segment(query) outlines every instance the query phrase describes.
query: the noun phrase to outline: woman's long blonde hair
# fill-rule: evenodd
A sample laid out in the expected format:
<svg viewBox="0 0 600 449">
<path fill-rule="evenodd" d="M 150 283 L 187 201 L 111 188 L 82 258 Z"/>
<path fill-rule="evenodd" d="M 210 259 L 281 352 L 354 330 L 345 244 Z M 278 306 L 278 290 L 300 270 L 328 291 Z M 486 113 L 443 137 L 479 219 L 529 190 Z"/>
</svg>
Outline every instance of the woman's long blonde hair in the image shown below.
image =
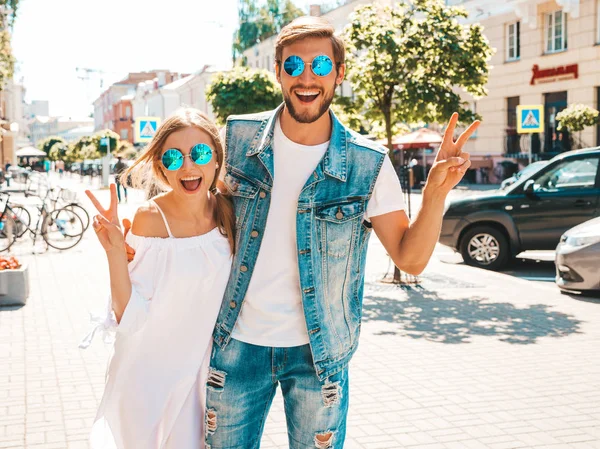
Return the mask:
<svg viewBox="0 0 600 449">
<path fill-rule="evenodd" d="M 145 189 L 148 193 L 164 191 L 170 188 L 168 181 L 163 172 L 161 158 L 166 140 L 174 132 L 191 127 L 195 127 L 209 134 L 212 139 L 218 168 L 209 190 L 216 197 L 215 219 L 222 234 L 228 238 L 233 253 L 235 249 L 235 216 L 229 195 L 217 191 L 216 186 L 220 172 L 224 165 L 224 153 L 218 128 L 203 112 L 192 108 L 181 108 L 161 124 L 152 140 L 137 160 L 121 175 L 122 183 L 134 188 Z"/>
</svg>

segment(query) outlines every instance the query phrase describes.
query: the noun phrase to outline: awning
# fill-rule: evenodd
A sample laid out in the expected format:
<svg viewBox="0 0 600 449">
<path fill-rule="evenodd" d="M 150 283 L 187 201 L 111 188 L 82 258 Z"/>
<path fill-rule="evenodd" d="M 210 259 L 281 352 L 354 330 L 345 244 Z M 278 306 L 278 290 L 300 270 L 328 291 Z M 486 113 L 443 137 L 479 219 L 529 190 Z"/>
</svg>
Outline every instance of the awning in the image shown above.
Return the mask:
<svg viewBox="0 0 600 449">
<path fill-rule="evenodd" d="M 15 153 L 17 157 L 45 157 L 47 156 L 45 152 L 38 149 L 32 146 L 29 146 L 18 149 Z"/>
</svg>

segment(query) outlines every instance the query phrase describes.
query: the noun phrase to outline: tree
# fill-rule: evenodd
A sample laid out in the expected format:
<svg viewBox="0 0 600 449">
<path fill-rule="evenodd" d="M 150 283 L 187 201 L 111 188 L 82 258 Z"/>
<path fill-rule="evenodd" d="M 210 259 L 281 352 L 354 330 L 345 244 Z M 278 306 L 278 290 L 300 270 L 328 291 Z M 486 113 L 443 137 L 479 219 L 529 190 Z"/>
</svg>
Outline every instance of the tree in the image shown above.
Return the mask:
<svg viewBox="0 0 600 449">
<path fill-rule="evenodd" d="M 557 114 L 555 119 L 560 122 L 557 127 L 558 132 L 565 129 L 572 133 L 579 132 L 579 142 L 580 148 L 584 146 L 581 140 L 581 132 L 587 127 L 596 125 L 598 123 L 599 111 L 584 104 L 573 104 Z"/>
<path fill-rule="evenodd" d="M 223 124 L 229 115 L 259 112 L 276 108 L 282 101 L 282 96 L 280 88 L 273 74 L 265 70 L 255 70 L 244 67 L 238 67 L 230 71 L 216 74 L 206 91 L 206 98 L 211 105 L 219 123 Z"/>
<path fill-rule="evenodd" d="M 5 85 L 8 80 L 12 79 L 14 73 L 15 59 L 12 52 L 11 41 L 11 35 L 8 28 L 12 28 L 18 7 L 19 0 L 0 0 L 0 24 L 0 90 L 3 90 Z"/>
<path fill-rule="evenodd" d="M 38 149 L 44 151 L 49 157 L 52 148 L 55 144 L 59 144 L 63 145 L 67 143 L 63 138 L 56 136 L 51 136 L 41 140 L 37 144 Z"/>
<path fill-rule="evenodd" d="M 107 137 L 109 138 L 109 146 L 112 154 L 119 146 L 120 138 L 118 134 L 110 130 L 106 129 L 91 136 L 83 136 L 66 151 L 66 156 L 69 160 L 69 162 L 74 162 L 89 159 L 99 159 L 106 155 L 107 150 L 106 145 L 101 145 L 101 139 Z"/>
<path fill-rule="evenodd" d="M 62 142 L 58 141 L 51 146 L 48 155 L 50 160 L 53 161 L 63 160 L 66 158 L 66 154 L 68 149 L 68 144 L 64 141 Z"/>
<path fill-rule="evenodd" d="M 366 134 L 368 126 L 367 121 L 362 111 L 362 104 L 349 97 L 347 97 L 336 95 L 331 105 L 331 108 L 341 123 L 347 126 L 351 129 L 362 134 Z"/>
<path fill-rule="evenodd" d="M 397 4 L 393 7 L 374 4 L 358 7 L 351 16 L 351 21 L 345 30 L 347 49 L 347 74 L 354 92 L 363 103 L 367 113 L 378 117 L 385 125 L 388 148 L 392 149 L 393 128 L 396 123 L 441 122 L 448 120 L 453 112 L 458 111 L 462 121 L 470 121 L 476 117 L 459 94 L 460 88 L 477 98 L 485 95 L 489 69 L 488 64 L 492 51 L 479 25 L 461 25 L 459 20 L 467 17 L 466 10 L 456 7 L 446 7 L 442 0 L 414 0 Z"/>
<path fill-rule="evenodd" d="M 115 156 L 119 156 L 127 159 L 132 160 L 136 158 L 138 153 L 134 147 L 131 143 L 125 140 L 120 140 Z"/>
<path fill-rule="evenodd" d="M 276 34 L 286 25 L 296 18 L 304 15 L 303 11 L 294 5 L 292 0 L 267 0 L 262 6 L 258 6 L 256 0 L 240 0 L 238 9 L 239 23 L 239 27 L 234 34 L 233 51 L 233 60 L 236 61 L 244 51 L 262 41 Z"/>
</svg>

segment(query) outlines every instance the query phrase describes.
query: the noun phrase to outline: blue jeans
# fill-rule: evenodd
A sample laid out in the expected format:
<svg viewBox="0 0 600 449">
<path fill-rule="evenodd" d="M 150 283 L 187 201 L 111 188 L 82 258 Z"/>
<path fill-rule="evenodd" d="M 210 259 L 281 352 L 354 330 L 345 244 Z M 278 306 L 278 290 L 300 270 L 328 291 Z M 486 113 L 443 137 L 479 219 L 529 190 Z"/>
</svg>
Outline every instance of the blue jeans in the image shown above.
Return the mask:
<svg viewBox="0 0 600 449">
<path fill-rule="evenodd" d="M 256 346 L 232 339 L 224 350 L 214 345 L 207 384 L 206 449 L 254 449 L 259 448 L 265 422 L 278 384 L 282 387 L 290 449 L 339 449 L 343 447 L 346 431 L 346 422 L 349 400 L 348 367 L 323 381 L 319 381 L 315 371 L 309 345 L 287 348 L 280 348 Z"/>
</svg>

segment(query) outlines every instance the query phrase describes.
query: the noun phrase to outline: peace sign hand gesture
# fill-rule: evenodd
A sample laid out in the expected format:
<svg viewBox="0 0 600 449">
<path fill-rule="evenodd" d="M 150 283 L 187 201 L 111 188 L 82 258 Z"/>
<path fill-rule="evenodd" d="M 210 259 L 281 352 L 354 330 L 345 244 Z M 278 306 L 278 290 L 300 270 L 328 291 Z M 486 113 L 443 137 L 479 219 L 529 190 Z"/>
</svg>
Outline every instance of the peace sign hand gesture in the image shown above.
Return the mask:
<svg viewBox="0 0 600 449">
<path fill-rule="evenodd" d="M 130 262 L 133 258 L 135 252 L 130 246 L 125 243 L 125 238 L 131 227 L 131 222 L 126 219 L 123 220 L 124 234 L 122 233 L 118 217 L 118 202 L 116 188 L 116 184 L 110 184 L 110 204 L 108 209 L 105 209 L 91 191 L 87 190 L 85 192 L 100 214 L 94 217 L 93 227 L 101 244 L 107 253 L 115 250 L 120 251 L 125 248 Z"/>
<path fill-rule="evenodd" d="M 459 137 L 455 143 L 453 137 L 458 119 L 458 113 L 454 113 L 451 118 L 447 127 L 433 166 L 429 174 L 427 182 L 427 187 L 434 190 L 439 193 L 447 194 L 451 190 L 460 182 L 464 175 L 471 165 L 470 155 L 461 150 L 470 137 L 481 124 L 478 120 L 474 121 Z"/>
</svg>

